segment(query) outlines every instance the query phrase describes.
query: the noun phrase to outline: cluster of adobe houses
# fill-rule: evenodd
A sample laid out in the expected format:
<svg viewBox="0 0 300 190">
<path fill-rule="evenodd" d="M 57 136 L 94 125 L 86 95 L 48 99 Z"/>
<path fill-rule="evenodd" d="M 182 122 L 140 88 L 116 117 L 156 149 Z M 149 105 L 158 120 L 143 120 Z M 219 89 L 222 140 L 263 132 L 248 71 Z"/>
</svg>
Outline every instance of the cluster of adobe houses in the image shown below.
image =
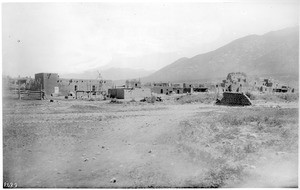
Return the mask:
<svg viewBox="0 0 300 190">
<path fill-rule="evenodd" d="M 111 98 L 124 99 L 142 99 L 146 97 L 151 97 L 151 91 L 149 88 L 145 88 L 141 85 L 141 81 L 139 80 L 127 80 L 124 86 L 118 88 L 116 87 L 108 89 L 108 94 Z"/>
<path fill-rule="evenodd" d="M 45 94 L 48 95 L 53 96 L 57 96 L 61 95 L 66 96 L 81 97 L 86 95 L 88 96 L 104 94 L 107 92 L 107 91 L 109 87 L 110 89 L 113 84 L 112 80 L 106 80 L 100 79 L 102 80 L 94 79 L 66 79 L 60 78 L 58 74 L 56 73 L 37 73 L 39 74 L 35 74 L 35 80 L 36 82 L 41 84 L 41 89 L 44 90 Z"/>
<path fill-rule="evenodd" d="M 123 99 L 142 99 L 146 97 L 151 97 L 152 93 L 159 94 L 179 94 L 196 92 L 204 92 L 209 89 L 201 85 L 182 83 L 153 83 L 142 85 L 140 80 L 127 80 L 124 86 L 118 87 L 114 85 L 112 80 L 94 79 L 95 80 L 85 79 L 68 79 L 60 78 L 57 73 L 36 73 L 34 79 L 30 78 L 21 78 L 15 79 L 10 81 L 11 88 L 17 89 L 19 85 L 24 90 L 42 90 L 46 96 L 70 96 L 74 98 L 89 97 L 98 96 L 96 95 L 108 96 L 112 98 Z"/>
<path fill-rule="evenodd" d="M 57 73 L 36 73 L 34 79 L 30 78 L 25 78 L 9 79 L 6 81 L 9 85 L 8 89 L 16 91 L 18 88 L 22 90 L 41 90 L 47 96 L 71 96 L 74 98 L 86 96 L 90 97 L 98 95 L 106 95 L 108 89 L 112 87 L 113 83 L 112 80 L 86 79 L 68 79 L 60 78 Z"/>
<path fill-rule="evenodd" d="M 294 89 L 289 87 L 285 85 L 281 85 L 273 80 L 269 79 L 262 79 L 254 80 L 250 81 L 245 73 L 239 72 L 234 72 L 228 74 L 226 79 L 221 82 L 221 83 L 216 85 L 217 91 L 219 92 L 223 92 L 223 96 L 221 100 L 217 99 L 217 100 L 216 104 L 225 105 L 244 105 L 242 106 L 250 105 L 252 104 L 249 97 L 246 94 L 250 92 L 265 93 L 277 93 L 277 92 L 281 93 L 294 92 Z"/>
<path fill-rule="evenodd" d="M 157 94 L 167 94 L 165 95 L 174 94 L 179 94 L 197 92 L 207 92 L 208 88 L 204 87 L 204 85 L 200 85 L 183 83 L 166 83 L 162 82 L 158 83 L 148 83 L 144 85 L 143 86 L 140 80 L 127 80 L 122 88 L 114 88 L 108 89 L 108 93 L 110 97 L 114 97 L 120 99 L 134 99 L 139 98 L 150 97 L 152 93 Z"/>
<path fill-rule="evenodd" d="M 209 89 L 202 84 L 183 83 L 166 83 L 160 82 L 162 83 L 151 83 L 147 85 L 151 88 L 151 91 L 157 94 L 166 94 L 166 95 L 174 93 L 177 94 L 189 93 L 198 92 L 207 92 L 208 90 Z"/>
<path fill-rule="evenodd" d="M 141 99 L 146 97 L 150 97 L 153 93 L 158 94 L 178 94 L 198 92 L 206 92 L 210 91 L 225 92 L 251 92 L 256 91 L 265 93 L 282 92 L 280 93 L 291 92 L 295 90 L 285 85 L 280 85 L 273 80 L 267 79 L 249 81 L 246 74 L 241 72 L 236 72 L 234 73 L 229 73 L 226 79 L 210 88 L 211 86 L 195 83 L 168 83 L 164 82 L 156 83 L 149 83 L 142 85 L 140 80 L 127 80 L 123 86 L 117 87 L 114 85 L 112 80 L 94 79 L 68 79 L 60 78 L 57 73 L 41 73 L 35 74 L 35 78 L 24 78 L 12 79 L 9 81 L 11 89 L 16 89 L 18 86 L 24 89 L 31 90 L 42 90 L 46 96 L 71 96 L 76 99 L 82 97 L 90 97 L 100 95 L 120 99 Z"/>
<path fill-rule="evenodd" d="M 294 88 L 292 88 L 286 85 L 283 85 L 276 81 L 271 79 L 261 78 L 257 80 L 254 80 L 250 81 L 245 73 L 239 72 L 233 72 L 228 74 L 226 79 L 221 82 L 221 83 L 216 85 L 217 88 L 219 92 L 255 92 L 270 93 L 279 92 L 281 93 L 294 92 Z"/>
</svg>

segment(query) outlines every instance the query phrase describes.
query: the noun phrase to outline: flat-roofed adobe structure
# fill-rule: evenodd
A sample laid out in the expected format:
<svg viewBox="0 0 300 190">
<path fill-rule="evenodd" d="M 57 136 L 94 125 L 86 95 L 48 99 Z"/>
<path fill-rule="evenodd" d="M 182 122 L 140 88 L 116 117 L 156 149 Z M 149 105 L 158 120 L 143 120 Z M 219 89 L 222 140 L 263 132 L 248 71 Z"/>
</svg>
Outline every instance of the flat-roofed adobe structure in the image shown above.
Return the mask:
<svg viewBox="0 0 300 190">
<path fill-rule="evenodd" d="M 38 73 L 36 74 L 35 75 L 35 81 L 39 83 L 40 84 L 42 89 L 45 93 L 47 96 L 52 95 L 61 95 L 65 96 L 70 95 L 70 94 L 75 96 L 76 92 L 82 93 L 87 92 L 99 93 L 103 92 L 107 94 L 108 88 L 112 88 L 113 84 L 111 80 L 84 79 L 68 79 L 60 78 L 58 74 L 56 73 Z"/>
</svg>

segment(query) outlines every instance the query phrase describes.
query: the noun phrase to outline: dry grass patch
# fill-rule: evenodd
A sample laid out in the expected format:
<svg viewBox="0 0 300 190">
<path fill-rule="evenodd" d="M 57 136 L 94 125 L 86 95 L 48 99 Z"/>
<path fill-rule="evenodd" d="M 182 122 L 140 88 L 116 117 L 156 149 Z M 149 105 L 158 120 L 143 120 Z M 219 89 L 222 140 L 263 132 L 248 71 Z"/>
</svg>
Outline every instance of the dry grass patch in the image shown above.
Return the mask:
<svg viewBox="0 0 300 190">
<path fill-rule="evenodd" d="M 298 109 L 283 109 L 261 108 L 235 108 L 231 109 L 226 109 L 226 113 L 215 112 L 201 113 L 189 121 L 180 122 L 181 130 L 178 137 L 180 143 L 178 147 L 180 151 L 189 155 L 189 157 L 195 157 L 194 160 L 198 158 L 204 162 L 207 167 L 207 172 L 202 176 L 195 177 L 194 179 L 187 180 L 185 185 L 188 187 L 225 187 L 229 185 L 240 183 L 249 176 L 249 168 L 255 168 L 256 163 L 265 152 L 273 152 L 274 156 L 278 151 L 290 152 L 292 153 L 297 152 L 298 146 Z"/>
</svg>

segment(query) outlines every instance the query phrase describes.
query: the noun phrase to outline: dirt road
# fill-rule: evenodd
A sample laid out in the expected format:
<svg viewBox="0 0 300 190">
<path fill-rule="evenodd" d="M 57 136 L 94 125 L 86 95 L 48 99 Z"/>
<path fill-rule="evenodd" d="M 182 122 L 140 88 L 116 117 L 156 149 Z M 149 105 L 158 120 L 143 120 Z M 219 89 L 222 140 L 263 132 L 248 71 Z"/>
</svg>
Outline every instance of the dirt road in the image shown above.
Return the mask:
<svg viewBox="0 0 300 190">
<path fill-rule="evenodd" d="M 71 101 L 56 101 L 52 103 L 45 101 L 30 101 L 12 102 L 6 101 L 3 106 L 4 110 L 3 124 L 4 150 L 4 181 L 17 183 L 19 187 L 185 187 L 190 186 L 190 180 L 206 174 L 211 169 L 204 157 L 198 156 L 192 151 L 182 151 L 186 136 L 182 135 L 185 131 L 184 125 L 200 115 L 209 115 L 213 113 L 227 112 L 228 108 L 222 108 L 209 104 L 152 104 L 142 103 L 110 104 L 106 102 Z M 206 149 L 207 144 L 196 144 Z"/>
</svg>

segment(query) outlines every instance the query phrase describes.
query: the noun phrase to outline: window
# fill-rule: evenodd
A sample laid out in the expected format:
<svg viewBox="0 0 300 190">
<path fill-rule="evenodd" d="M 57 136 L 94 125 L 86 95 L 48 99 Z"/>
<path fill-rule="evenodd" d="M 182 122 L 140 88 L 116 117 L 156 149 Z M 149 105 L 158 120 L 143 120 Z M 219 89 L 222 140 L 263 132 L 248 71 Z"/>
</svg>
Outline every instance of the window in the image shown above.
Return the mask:
<svg viewBox="0 0 300 190">
<path fill-rule="evenodd" d="M 92 86 L 92 91 L 95 91 L 96 89 L 95 85 Z"/>
<path fill-rule="evenodd" d="M 77 91 L 77 85 L 74 86 L 74 91 Z"/>
</svg>

